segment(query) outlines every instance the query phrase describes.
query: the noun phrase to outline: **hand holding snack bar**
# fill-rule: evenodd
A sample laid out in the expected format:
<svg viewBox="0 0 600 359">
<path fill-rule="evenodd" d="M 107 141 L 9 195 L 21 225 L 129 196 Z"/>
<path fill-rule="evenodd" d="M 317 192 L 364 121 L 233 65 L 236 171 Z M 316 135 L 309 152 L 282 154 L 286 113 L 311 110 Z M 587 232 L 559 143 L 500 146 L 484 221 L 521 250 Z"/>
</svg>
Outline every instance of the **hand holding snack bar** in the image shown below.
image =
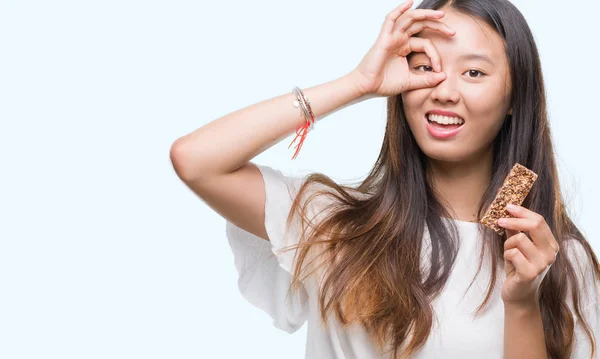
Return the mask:
<svg viewBox="0 0 600 359">
<path fill-rule="evenodd" d="M 511 170 L 504 183 L 481 222 L 503 235 L 506 228 L 507 239 L 504 244 L 504 253 L 506 278 L 502 291 L 502 299 L 505 305 L 523 306 L 528 307 L 537 305 L 540 285 L 546 274 L 556 258 L 559 248 L 558 243 L 543 216 L 520 205 L 528 194 L 538 176 L 534 172 L 517 163 Z M 523 232 L 529 232 L 528 236 Z"/>
<path fill-rule="evenodd" d="M 540 285 L 546 274 L 554 262 L 559 251 L 559 245 L 543 216 L 528 209 L 517 205 L 508 205 L 508 211 L 517 218 L 501 218 L 498 224 L 507 229 L 508 238 L 504 244 L 504 253 L 506 278 L 502 291 L 502 298 L 505 304 L 524 305 L 537 305 Z M 524 232 L 529 232 L 530 238 Z"/>
<path fill-rule="evenodd" d="M 497 222 L 499 218 L 511 216 L 506 207 L 508 203 L 519 205 L 523 202 L 537 178 L 537 174 L 517 162 L 511 170 L 505 179 L 502 186 L 498 191 L 494 200 L 490 205 L 486 213 L 482 219 L 481 223 L 491 228 L 503 237 L 505 229 L 500 227 Z"/>
</svg>

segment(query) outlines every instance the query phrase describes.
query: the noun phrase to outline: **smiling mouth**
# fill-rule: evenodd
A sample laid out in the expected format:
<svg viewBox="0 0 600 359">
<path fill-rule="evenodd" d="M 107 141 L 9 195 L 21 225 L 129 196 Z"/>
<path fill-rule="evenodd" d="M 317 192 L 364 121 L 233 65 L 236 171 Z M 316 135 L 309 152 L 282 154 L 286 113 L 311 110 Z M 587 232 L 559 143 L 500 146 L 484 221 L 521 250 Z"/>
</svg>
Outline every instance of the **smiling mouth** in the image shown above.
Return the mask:
<svg viewBox="0 0 600 359">
<path fill-rule="evenodd" d="M 432 126 L 443 131 L 453 130 L 459 128 L 465 124 L 465 123 L 464 119 L 463 122 L 458 124 L 453 123 L 451 124 L 442 124 L 435 121 L 430 120 L 429 116 L 427 115 L 426 114 L 425 118 L 431 126 Z"/>
<path fill-rule="evenodd" d="M 451 124 L 443 125 L 445 124 L 440 124 L 434 121 L 430 121 L 426 116 L 425 118 L 427 131 L 431 137 L 440 140 L 445 141 L 453 138 L 457 136 L 462 130 L 464 126 L 465 122 L 458 124 Z"/>
</svg>

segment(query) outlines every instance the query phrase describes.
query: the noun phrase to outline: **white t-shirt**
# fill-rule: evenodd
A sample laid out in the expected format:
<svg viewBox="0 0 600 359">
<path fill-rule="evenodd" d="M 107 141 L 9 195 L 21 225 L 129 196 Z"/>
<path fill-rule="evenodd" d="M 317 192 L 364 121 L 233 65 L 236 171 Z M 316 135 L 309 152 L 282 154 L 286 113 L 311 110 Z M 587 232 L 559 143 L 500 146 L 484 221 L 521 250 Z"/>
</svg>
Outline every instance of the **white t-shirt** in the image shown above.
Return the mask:
<svg viewBox="0 0 600 359">
<path fill-rule="evenodd" d="M 230 222 L 226 222 L 226 233 L 235 258 L 235 265 L 239 275 L 238 286 L 245 299 L 271 316 L 275 327 L 293 333 L 307 321 L 306 358 L 369 359 L 390 357 L 380 355 L 362 327 L 358 323 L 344 329 L 331 313 L 326 327 L 320 321 L 317 297 L 317 280 L 305 280 L 300 295 L 291 294 L 286 298 L 291 280 L 291 271 L 293 267 L 294 251 L 279 253 L 279 249 L 295 243 L 299 240 L 295 227 L 286 231 L 285 224 L 293 198 L 303 179 L 284 175 L 281 171 L 265 166 L 258 165 L 264 179 L 266 195 L 265 212 L 265 225 L 270 241 L 266 241 L 241 229 Z M 489 262 L 485 258 L 481 270 L 469 291 L 465 292 L 477 270 L 481 246 L 479 224 L 451 219 L 458 225 L 461 243 L 456 262 L 442 294 L 434 301 L 435 318 L 431 334 L 422 350 L 412 358 L 418 359 L 433 358 L 490 359 L 503 358 L 504 310 L 500 294 L 505 275 L 503 270 L 497 270 L 498 276 L 493 295 L 486 308 L 476 320 L 472 314 L 483 301 L 489 281 Z M 578 257 L 584 272 L 577 274 L 587 282 L 585 286 L 589 291 L 581 296 L 585 310 L 583 314 L 590 325 L 597 343 L 595 359 L 600 358 L 600 283 L 593 279 L 591 264 L 584 262 L 585 254 L 581 245 L 574 241 L 569 241 L 575 244 L 560 249 Z M 576 324 L 576 341 L 572 358 L 580 359 L 591 358 L 591 345 L 580 324 Z M 429 236 L 425 229 L 426 245 Z"/>
</svg>

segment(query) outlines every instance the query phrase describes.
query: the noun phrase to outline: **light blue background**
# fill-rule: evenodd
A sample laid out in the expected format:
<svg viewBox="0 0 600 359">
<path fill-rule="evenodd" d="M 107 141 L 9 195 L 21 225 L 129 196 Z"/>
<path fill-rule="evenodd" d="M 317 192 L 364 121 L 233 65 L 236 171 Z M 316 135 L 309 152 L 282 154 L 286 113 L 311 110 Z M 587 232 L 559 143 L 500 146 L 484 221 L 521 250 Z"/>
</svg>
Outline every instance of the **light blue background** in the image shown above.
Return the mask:
<svg viewBox="0 0 600 359">
<path fill-rule="evenodd" d="M 286 93 L 295 86 L 308 87 L 331 80 L 352 70 L 376 39 L 385 15 L 399 3 L 394 1 L 167 1 L 0 1 L 0 151 L 2 170 L 0 192 L 0 358 L 232 358 L 236 357 L 304 358 L 306 326 L 291 336 L 274 328 L 267 315 L 244 301 L 237 289 L 237 275 L 225 234 L 225 222 L 190 191 L 174 174 L 168 152 L 174 140 L 217 118 L 254 103 Z M 600 118 L 598 114 L 598 17 L 600 6 L 593 0 L 570 2 L 515 1 L 530 23 L 540 49 L 549 102 L 549 111 L 564 195 L 573 219 L 599 253 L 600 179 L 597 150 Z M 307 139 L 298 159 L 291 162 L 292 150 L 286 149 L 293 135 L 254 159 L 258 162 L 298 175 L 319 170 L 340 181 L 362 178 L 374 162 L 380 148 L 385 122 L 385 99 L 373 99 L 344 109 L 319 122 Z"/>
</svg>

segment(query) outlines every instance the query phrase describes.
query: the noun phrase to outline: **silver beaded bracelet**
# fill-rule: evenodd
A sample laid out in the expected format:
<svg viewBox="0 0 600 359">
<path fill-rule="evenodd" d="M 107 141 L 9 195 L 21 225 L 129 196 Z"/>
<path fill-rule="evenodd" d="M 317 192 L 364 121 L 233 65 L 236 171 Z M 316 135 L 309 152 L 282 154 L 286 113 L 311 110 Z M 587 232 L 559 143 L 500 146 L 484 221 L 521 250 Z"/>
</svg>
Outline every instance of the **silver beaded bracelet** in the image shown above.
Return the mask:
<svg viewBox="0 0 600 359">
<path fill-rule="evenodd" d="M 302 112 L 306 120 L 309 125 L 309 130 L 314 130 L 314 115 L 311 108 L 309 100 L 305 97 L 302 91 L 299 87 L 294 87 L 293 92 L 296 96 L 296 100 L 292 103 L 295 108 L 301 107 Z"/>
</svg>

